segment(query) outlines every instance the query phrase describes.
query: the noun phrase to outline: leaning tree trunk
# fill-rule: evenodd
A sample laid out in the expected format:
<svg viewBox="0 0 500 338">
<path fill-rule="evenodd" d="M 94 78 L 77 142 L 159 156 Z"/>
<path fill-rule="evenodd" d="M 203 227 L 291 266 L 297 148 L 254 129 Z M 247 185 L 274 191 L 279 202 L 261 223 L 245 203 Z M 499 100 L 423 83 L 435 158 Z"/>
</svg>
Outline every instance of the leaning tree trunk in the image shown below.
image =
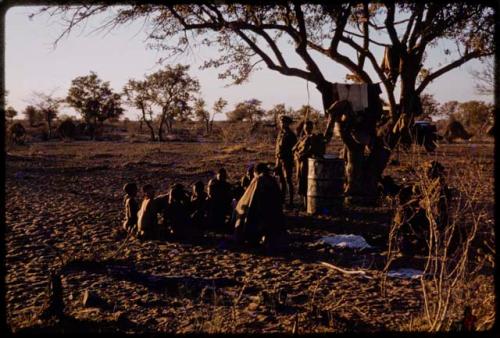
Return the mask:
<svg viewBox="0 0 500 338">
<path fill-rule="evenodd" d="M 150 133 L 151 141 L 154 142 L 156 141 L 156 138 L 153 126 L 151 122 L 147 120 L 145 120 L 145 122 L 147 126 L 150 131 Z"/>
</svg>

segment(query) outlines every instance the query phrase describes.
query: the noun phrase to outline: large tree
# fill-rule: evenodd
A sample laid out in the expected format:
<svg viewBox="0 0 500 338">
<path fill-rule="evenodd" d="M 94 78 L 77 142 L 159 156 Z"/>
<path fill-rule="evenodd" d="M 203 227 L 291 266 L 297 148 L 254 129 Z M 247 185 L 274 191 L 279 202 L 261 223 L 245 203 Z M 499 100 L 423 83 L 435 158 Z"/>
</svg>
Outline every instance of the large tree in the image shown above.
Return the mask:
<svg viewBox="0 0 500 338">
<path fill-rule="evenodd" d="M 101 125 L 108 119 L 121 116 L 123 112 L 121 105 L 121 98 L 120 94 L 114 92 L 110 87 L 109 82 L 100 79 L 95 72 L 90 72 L 90 75 L 82 76 L 73 79 L 66 98 L 66 102 L 78 112 L 86 122 L 93 126 L 92 130 L 95 131 L 98 121 Z M 92 138 L 95 139 L 95 133 L 92 131 Z"/>
<path fill-rule="evenodd" d="M 255 99 L 250 99 L 236 104 L 233 110 L 226 113 L 227 118 L 231 121 L 247 121 L 254 122 L 259 120 L 265 115 L 265 111 L 261 106 L 262 102 L 260 100 L 253 98 Z"/>
<path fill-rule="evenodd" d="M 206 61 L 205 66 L 221 68 L 221 78 L 231 78 L 235 84 L 245 81 L 261 61 L 270 69 L 287 76 L 299 77 L 315 84 L 322 96 L 325 112 L 337 100 L 331 82 L 317 63 L 314 52 L 346 67 L 350 79 L 356 82 L 371 84 L 379 81 L 385 90 L 390 108 L 385 124 L 377 123 L 380 107 L 373 106 L 372 118 L 367 127 L 372 137 L 367 144 L 360 143 L 352 120 L 346 112 L 347 105 L 337 105 L 334 118 L 342 127 L 341 137 L 347 149 L 348 182 L 346 190 L 347 195 L 374 195 L 380 177 L 388 162 L 391 152 L 404 134 L 408 134 L 415 117 L 421 113 L 419 96 L 433 80 L 473 59 L 494 55 L 494 10 L 486 5 L 473 3 L 407 2 L 397 4 L 391 1 L 373 4 L 354 2 L 327 2 L 320 4 L 307 4 L 297 1 L 255 5 L 214 2 L 203 4 L 157 5 L 134 5 L 115 9 L 114 16 L 102 24 L 104 28 L 143 19 L 150 23 L 148 37 L 153 45 L 173 55 L 191 50 L 197 41 L 206 46 L 216 45 L 220 52 L 219 56 Z M 44 8 L 52 15 L 63 14 L 66 24 L 62 37 L 91 16 L 105 11 L 109 8 L 103 5 L 99 7 L 85 6 L 74 7 L 66 6 Z M 425 65 L 428 49 L 441 49 L 440 41 L 451 40 L 457 50 L 443 49 L 443 60 L 452 57 L 450 61 L 434 70 Z M 295 66 L 282 50 L 288 41 L 304 65 Z M 381 59 L 376 57 L 374 46 L 387 47 L 392 61 L 381 66 Z M 352 49 L 358 55 L 354 59 L 345 52 Z M 371 151 L 365 155 L 366 147 Z"/>
<path fill-rule="evenodd" d="M 221 114 L 228 103 L 226 100 L 221 97 L 215 101 L 212 107 L 212 112 L 210 122 L 210 126 L 209 131 L 211 134 L 213 130 L 213 126 L 214 120 L 216 115 Z"/>
<path fill-rule="evenodd" d="M 130 79 L 124 87 L 123 89 L 123 93 L 126 99 L 126 102 L 131 106 L 141 111 L 141 115 L 139 115 L 140 127 L 142 131 L 142 123 L 144 122 L 150 130 L 151 141 L 156 141 L 156 137 L 153 122 L 153 103 L 151 98 L 152 94 L 150 90 L 148 90 L 148 83 L 144 80 L 138 80 Z"/>
<path fill-rule="evenodd" d="M 38 92 L 34 91 L 32 95 L 33 95 L 32 102 L 41 118 L 47 123 L 48 131 L 48 138 L 50 139 L 52 136 L 52 124 L 53 120 L 57 118 L 60 106 L 64 100 L 54 96 L 54 92 L 48 93 Z"/>
<path fill-rule="evenodd" d="M 174 66 L 168 65 L 162 69 L 146 76 L 143 81 L 130 80 L 124 88 L 124 93 L 127 98 L 129 103 L 142 111 L 143 119 L 150 129 L 153 141 L 155 139 L 152 125 L 155 115 L 158 122 L 158 137 L 159 141 L 163 141 L 164 127 L 166 127 L 168 133 L 172 132 L 173 124 L 174 120 L 186 120 L 192 113 L 192 109 L 190 103 L 195 100 L 195 94 L 198 93 L 200 88 L 198 80 L 190 76 L 188 72 L 190 66 L 178 64 Z"/>
</svg>

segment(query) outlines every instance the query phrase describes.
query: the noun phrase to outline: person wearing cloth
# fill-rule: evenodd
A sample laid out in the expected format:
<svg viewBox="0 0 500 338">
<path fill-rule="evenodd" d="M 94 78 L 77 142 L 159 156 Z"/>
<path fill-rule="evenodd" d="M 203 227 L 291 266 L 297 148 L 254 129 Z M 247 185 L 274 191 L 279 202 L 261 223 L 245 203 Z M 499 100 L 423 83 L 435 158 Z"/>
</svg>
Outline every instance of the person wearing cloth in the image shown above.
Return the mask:
<svg viewBox="0 0 500 338">
<path fill-rule="evenodd" d="M 199 231 L 203 231 L 205 226 L 207 209 L 207 200 L 208 196 L 204 189 L 204 185 L 202 181 L 197 181 L 192 187 L 192 192 L 190 200 L 190 216 L 193 227 Z"/>
<path fill-rule="evenodd" d="M 306 207 L 307 193 L 308 160 L 308 158 L 322 158 L 325 153 L 327 145 L 333 136 L 333 130 L 334 122 L 329 114 L 329 120 L 325 134 L 321 133 L 313 134 L 313 122 L 309 120 L 305 121 L 303 134 L 299 140 L 293 148 L 293 152 L 295 159 L 297 170 L 298 193 L 302 198 L 304 207 Z"/>
<path fill-rule="evenodd" d="M 227 222 L 226 218 L 230 217 L 232 212 L 232 208 L 231 204 L 232 200 L 232 188 L 231 184 L 227 182 L 227 171 L 222 167 L 218 172 L 217 176 L 209 181 L 208 186 L 208 225 L 209 229 L 217 231 L 227 232 Z"/>
<path fill-rule="evenodd" d="M 192 226 L 189 212 L 190 208 L 189 200 L 182 184 L 177 183 L 173 185 L 170 191 L 168 205 L 165 219 L 166 223 L 172 231 L 173 237 L 179 239 L 188 239 L 196 236 L 196 235 Z"/>
<path fill-rule="evenodd" d="M 138 214 L 138 234 L 139 238 L 144 239 L 153 239 L 157 238 L 158 226 L 157 211 L 157 204 L 154 200 L 154 194 L 155 194 L 153 186 L 151 184 L 147 184 L 143 186 L 144 198 L 142 202 L 141 207 Z"/>
<path fill-rule="evenodd" d="M 280 197 L 281 191 L 275 178 L 269 174 L 267 166 L 263 163 L 259 163 L 255 168 L 255 176 L 239 201 L 235 209 L 236 215 L 236 220 L 234 238 L 237 243 L 242 243 L 246 241 L 254 245 L 258 244 L 262 238 L 264 246 L 268 252 L 281 249 L 283 246 L 285 233 L 283 208 Z"/>
<path fill-rule="evenodd" d="M 294 165 L 292 149 L 297 141 L 297 136 L 290 130 L 290 125 L 293 121 L 290 117 L 283 115 L 280 118 L 280 131 L 276 141 L 275 156 L 276 160 L 275 165 L 275 172 L 279 177 L 281 188 L 281 200 L 284 204 L 288 187 L 289 199 L 288 207 L 293 208 L 293 199 L 294 191 L 292 178 L 293 174 L 293 167 Z"/>
</svg>

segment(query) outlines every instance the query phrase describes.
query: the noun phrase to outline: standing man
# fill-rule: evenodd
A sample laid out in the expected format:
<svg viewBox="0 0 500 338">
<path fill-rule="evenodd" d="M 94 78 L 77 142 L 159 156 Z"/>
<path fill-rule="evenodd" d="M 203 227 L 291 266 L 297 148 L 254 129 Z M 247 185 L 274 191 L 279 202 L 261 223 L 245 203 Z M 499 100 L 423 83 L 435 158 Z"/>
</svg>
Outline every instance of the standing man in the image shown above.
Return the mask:
<svg viewBox="0 0 500 338">
<path fill-rule="evenodd" d="M 280 131 L 277 138 L 275 155 L 276 157 L 275 172 L 279 177 L 281 188 L 281 194 L 282 202 L 285 202 L 286 193 L 288 184 L 289 198 L 288 208 L 293 208 L 293 198 L 294 192 L 292 179 L 293 171 L 293 164 L 294 162 L 292 149 L 297 141 L 296 135 L 291 131 L 290 126 L 292 120 L 289 116 L 282 115 L 280 118 Z"/>
<path fill-rule="evenodd" d="M 312 121 L 308 120 L 304 122 L 302 135 L 299 140 L 293 148 L 293 153 L 295 157 L 297 170 L 298 194 L 302 197 L 304 209 L 306 208 L 307 196 L 307 192 L 308 158 L 323 158 L 326 151 L 326 147 L 333 136 L 333 131 L 334 121 L 330 114 L 325 133 L 313 133 L 313 129 L 314 125 Z"/>
</svg>

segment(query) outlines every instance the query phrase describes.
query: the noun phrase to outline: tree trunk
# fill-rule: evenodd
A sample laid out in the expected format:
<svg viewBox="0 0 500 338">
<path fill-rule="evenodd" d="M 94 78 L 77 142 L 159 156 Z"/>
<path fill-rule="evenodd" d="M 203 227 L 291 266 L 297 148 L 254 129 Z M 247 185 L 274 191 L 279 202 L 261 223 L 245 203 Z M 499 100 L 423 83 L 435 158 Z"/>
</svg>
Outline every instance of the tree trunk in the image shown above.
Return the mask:
<svg viewBox="0 0 500 338">
<path fill-rule="evenodd" d="M 52 136 L 51 123 L 50 119 L 47 120 L 48 124 L 48 139 L 51 139 Z"/>
<path fill-rule="evenodd" d="M 155 134 L 154 129 L 151 122 L 147 120 L 145 120 L 146 124 L 147 125 L 149 130 L 150 130 L 151 141 L 154 142 L 156 141 L 156 137 Z"/>
<path fill-rule="evenodd" d="M 164 120 L 162 119 L 161 118 L 158 130 L 158 138 L 160 142 L 163 142 L 164 141 L 163 136 L 163 128 Z"/>
<path fill-rule="evenodd" d="M 367 129 L 363 129 L 363 133 L 370 136 L 369 146 L 359 142 L 353 137 L 352 118 L 348 119 L 350 106 L 341 103 L 339 111 L 334 112 L 334 119 L 339 123 L 341 138 L 344 144 L 344 154 L 346 182 L 344 192 L 346 202 L 351 203 L 373 204 L 376 200 L 378 196 L 378 192 L 377 185 L 390 158 L 392 148 L 387 146 L 387 142 L 394 144 L 392 132 L 392 121 L 389 121 L 377 134 L 374 123 Z M 317 86 L 322 95 L 325 112 L 336 100 L 331 85 Z M 381 107 L 370 107 L 371 111 L 367 114 L 376 114 Z M 345 114 L 344 118 L 341 116 Z"/>
</svg>

